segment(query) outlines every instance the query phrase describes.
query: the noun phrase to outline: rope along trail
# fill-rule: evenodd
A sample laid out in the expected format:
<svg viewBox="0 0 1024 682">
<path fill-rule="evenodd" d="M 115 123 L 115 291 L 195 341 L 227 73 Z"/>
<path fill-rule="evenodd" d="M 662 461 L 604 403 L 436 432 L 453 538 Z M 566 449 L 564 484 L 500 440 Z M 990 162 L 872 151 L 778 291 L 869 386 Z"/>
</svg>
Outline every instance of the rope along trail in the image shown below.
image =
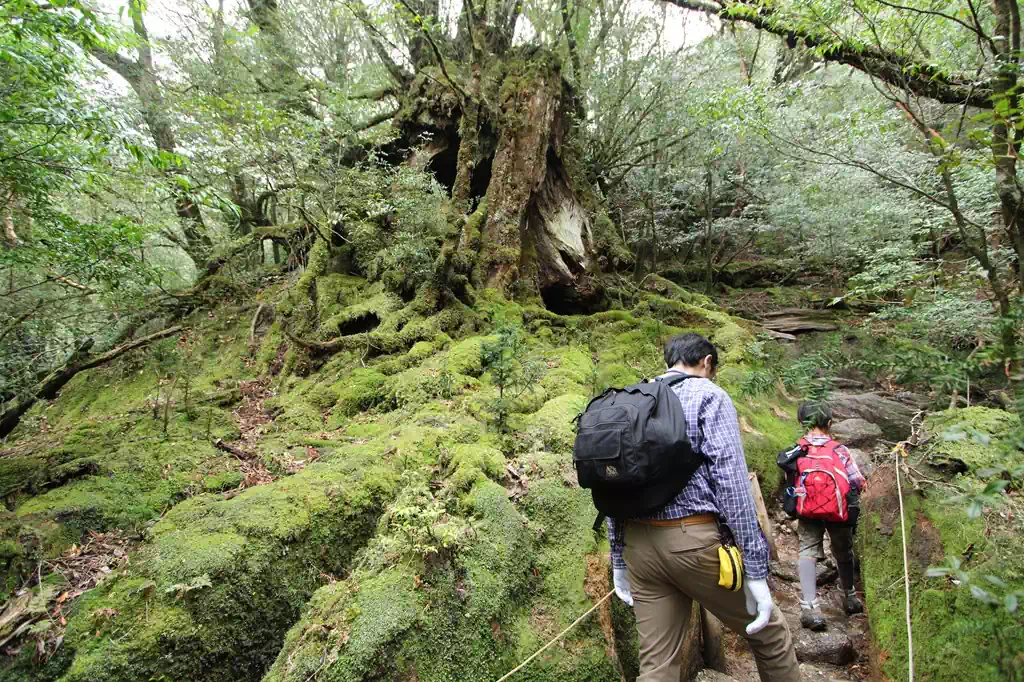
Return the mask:
<svg viewBox="0 0 1024 682">
<path fill-rule="evenodd" d="M 909 670 L 909 682 L 914 682 L 914 661 L 911 616 L 911 599 L 909 569 L 907 549 L 906 524 L 900 475 L 901 464 L 900 459 L 900 454 L 906 457 L 907 453 L 901 442 L 893 450 L 895 464 L 900 514 L 903 552 L 904 576 L 906 599 L 906 617 L 908 648 Z"/>
<path fill-rule="evenodd" d="M 554 644 L 592 613 L 614 594 L 614 589 L 610 591 L 588 610 L 541 648 L 525 660 L 518 666 L 502 677 L 496 682 L 503 682 L 511 677 L 526 666 L 533 660 L 547 649 Z"/>
</svg>

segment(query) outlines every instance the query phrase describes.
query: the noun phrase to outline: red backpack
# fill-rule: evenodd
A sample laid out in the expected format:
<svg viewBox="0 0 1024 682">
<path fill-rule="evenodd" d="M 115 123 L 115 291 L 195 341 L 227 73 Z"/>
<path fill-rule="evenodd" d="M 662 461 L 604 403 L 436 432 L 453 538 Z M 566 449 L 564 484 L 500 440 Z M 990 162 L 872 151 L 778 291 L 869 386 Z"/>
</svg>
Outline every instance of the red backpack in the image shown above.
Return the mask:
<svg viewBox="0 0 1024 682">
<path fill-rule="evenodd" d="M 850 516 L 846 498 L 851 488 L 845 466 L 835 449 L 841 445 L 832 439 L 822 446 L 815 446 L 805 439 L 801 439 L 799 443 L 807 452 L 796 460 L 797 468 L 794 487 L 794 495 L 796 499 L 796 512 L 799 517 L 841 523 L 847 522 Z"/>
</svg>

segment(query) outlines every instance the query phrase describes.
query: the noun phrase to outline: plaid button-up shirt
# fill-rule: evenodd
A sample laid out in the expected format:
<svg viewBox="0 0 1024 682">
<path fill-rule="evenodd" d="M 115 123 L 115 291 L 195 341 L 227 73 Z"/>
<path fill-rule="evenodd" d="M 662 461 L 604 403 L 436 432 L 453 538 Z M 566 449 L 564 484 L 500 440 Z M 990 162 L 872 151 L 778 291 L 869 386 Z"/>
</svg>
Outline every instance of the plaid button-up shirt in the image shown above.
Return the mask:
<svg viewBox="0 0 1024 682">
<path fill-rule="evenodd" d="M 680 398 L 686 419 L 689 441 L 704 456 L 704 461 L 683 490 L 660 510 L 648 518 L 671 520 L 704 513 L 715 513 L 727 524 L 743 554 L 744 572 L 748 579 L 762 579 L 768 576 L 769 549 L 757 520 L 735 407 L 726 392 L 708 379 L 696 377 L 675 384 L 672 389 Z M 621 522 L 607 518 L 613 566 L 622 569 L 627 568 L 623 557 L 624 541 Z"/>
</svg>

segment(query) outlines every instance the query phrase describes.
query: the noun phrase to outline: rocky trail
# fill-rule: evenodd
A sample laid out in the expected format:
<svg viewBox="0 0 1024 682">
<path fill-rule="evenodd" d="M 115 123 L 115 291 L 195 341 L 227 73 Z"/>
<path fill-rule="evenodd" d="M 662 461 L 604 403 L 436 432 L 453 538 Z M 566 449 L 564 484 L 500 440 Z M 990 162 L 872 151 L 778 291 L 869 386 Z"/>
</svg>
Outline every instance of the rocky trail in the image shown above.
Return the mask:
<svg viewBox="0 0 1024 682">
<path fill-rule="evenodd" d="M 780 558 L 771 564 L 773 597 L 785 616 L 794 639 L 803 679 L 808 682 L 860 682 L 870 679 L 868 655 L 869 643 L 867 615 L 846 616 L 840 605 L 841 594 L 834 562 L 831 558 L 818 564 L 818 592 L 822 610 L 828 622 L 828 629 L 822 632 L 812 632 L 800 627 L 799 584 L 796 574 L 798 547 L 794 521 L 778 515 L 775 519 L 775 540 Z M 696 682 L 758 682 L 758 675 L 753 657 L 744 639 L 728 631 L 724 634 L 725 672 L 703 670 L 694 678 Z M 828 539 L 825 554 L 829 554 Z"/>
<path fill-rule="evenodd" d="M 842 608 L 838 575 L 827 535 L 825 539 L 826 561 L 818 563 L 818 594 L 828 626 L 824 632 L 813 632 L 800 626 L 800 588 L 797 569 L 799 551 L 795 520 L 789 519 L 780 509 L 772 513 L 772 532 L 779 559 L 771 561 L 771 584 L 773 597 L 786 618 L 795 643 L 803 679 L 808 682 L 861 682 L 871 679 L 870 636 L 866 613 L 847 616 Z M 849 447 L 863 473 L 870 478 L 876 460 L 889 452 L 886 437 L 897 439 L 906 431 L 915 409 L 904 403 L 912 401 L 912 396 L 891 396 L 880 393 L 840 391 L 830 397 L 837 420 L 833 428 L 833 435 Z M 693 678 L 694 682 L 758 682 L 759 678 L 752 653 L 744 640 L 733 632 L 725 631 L 723 638 L 724 670 L 704 669 Z M 864 592 L 858 569 L 857 591 L 864 600 Z M 872 532 L 862 524 L 857 533 Z M 865 609 L 872 608 L 865 600 Z"/>
</svg>

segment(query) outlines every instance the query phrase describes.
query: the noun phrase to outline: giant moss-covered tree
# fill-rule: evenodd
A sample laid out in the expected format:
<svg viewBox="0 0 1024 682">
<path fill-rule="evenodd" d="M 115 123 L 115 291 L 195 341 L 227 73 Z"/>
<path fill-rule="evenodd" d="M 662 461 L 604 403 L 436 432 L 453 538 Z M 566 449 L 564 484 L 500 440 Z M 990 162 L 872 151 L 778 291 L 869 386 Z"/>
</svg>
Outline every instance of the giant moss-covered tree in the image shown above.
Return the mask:
<svg viewBox="0 0 1024 682">
<path fill-rule="evenodd" d="M 423 147 L 417 154 L 451 190 L 454 210 L 445 242 L 434 268 L 433 284 L 460 293 L 467 284 L 498 289 L 505 295 L 536 296 L 557 289 L 585 301 L 601 297 L 597 277 L 599 252 L 589 185 L 581 156 L 577 126 L 583 108 L 566 75 L 560 58 L 551 47 L 513 43 L 523 4 L 518 2 L 464 3 L 453 33 L 441 21 L 438 3 L 399 2 L 394 19 L 409 48 L 402 66 L 393 60 L 364 7 L 351 7 L 368 26 L 379 55 L 384 59 L 401 107 L 395 120 L 404 142 Z M 580 59 L 571 39 L 568 48 L 573 59 Z"/>
</svg>

